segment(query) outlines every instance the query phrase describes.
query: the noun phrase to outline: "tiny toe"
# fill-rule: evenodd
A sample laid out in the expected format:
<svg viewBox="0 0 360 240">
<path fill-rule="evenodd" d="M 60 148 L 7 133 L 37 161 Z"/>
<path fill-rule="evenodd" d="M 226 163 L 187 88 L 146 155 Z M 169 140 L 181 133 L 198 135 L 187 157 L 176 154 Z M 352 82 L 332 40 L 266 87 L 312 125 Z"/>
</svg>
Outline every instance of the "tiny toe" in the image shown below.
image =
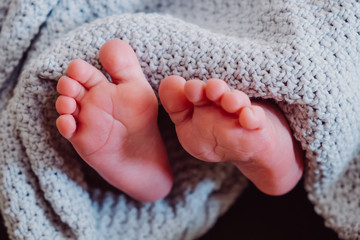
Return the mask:
<svg viewBox="0 0 360 240">
<path fill-rule="evenodd" d="M 136 55 L 134 51 L 131 46 L 127 43 L 119 39 L 113 39 L 106 42 L 100 49 L 99 56 L 101 63 L 105 69 L 109 74 L 115 84 L 122 82 L 138 80 L 146 80 L 144 76 Z"/>
<path fill-rule="evenodd" d="M 75 112 L 77 105 L 75 99 L 73 98 L 61 95 L 62 96 L 59 96 L 56 102 L 56 109 L 59 114 L 71 114 Z"/>
<path fill-rule="evenodd" d="M 249 98 L 244 92 L 236 90 L 230 90 L 232 91 L 225 92 L 222 97 L 221 100 L 221 105 L 224 110 L 230 113 L 235 113 L 241 110 L 241 108 L 248 106 L 251 106 L 251 103 Z"/>
<path fill-rule="evenodd" d="M 223 80 L 217 79 L 209 79 L 206 84 L 206 95 L 208 99 L 214 102 L 219 102 L 224 93 L 230 90 L 228 86 Z"/>
<path fill-rule="evenodd" d="M 76 101 L 80 101 L 84 95 L 86 90 L 85 89 L 79 82 L 73 79 L 66 76 L 62 76 L 59 80 L 57 86 L 57 90 L 59 94 L 70 97 L 75 98 Z"/>
<path fill-rule="evenodd" d="M 159 89 L 159 97 L 162 104 L 164 108 L 168 113 L 175 124 L 184 120 L 187 116 L 192 108 L 192 103 L 188 101 L 186 97 L 184 92 L 184 88 L 186 80 L 180 77 L 176 76 L 171 76 L 162 80 Z"/>
<path fill-rule="evenodd" d="M 203 105 L 208 103 L 209 101 L 206 96 L 205 90 L 206 84 L 206 83 L 200 80 L 190 80 L 186 82 L 184 88 L 185 95 L 189 101 L 198 106 L 199 105 Z"/>
<path fill-rule="evenodd" d="M 239 117 L 239 121 L 241 126 L 247 129 L 252 130 L 258 129 L 263 127 L 263 125 L 266 120 L 265 112 L 264 111 L 261 107 L 257 106 L 253 106 L 249 107 L 244 107 L 241 111 Z"/>
<path fill-rule="evenodd" d="M 90 88 L 104 81 L 108 81 L 104 75 L 96 68 L 88 63 L 80 59 L 76 59 L 71 62 L 70 63 L 67 69 L 67 75 L 71 78 L 79 82 L 87 88 Z"/>
<path fill-rule="evenodd" d="M 67 115 L 62 115 L 56 120 L 56 124 L 57 128 L 60 133 L 64 138 L 69 139 L 72 137 L 76 130 L 76 122 L 73 116 L 71 115 L 65 114 Z"/>
</svg>

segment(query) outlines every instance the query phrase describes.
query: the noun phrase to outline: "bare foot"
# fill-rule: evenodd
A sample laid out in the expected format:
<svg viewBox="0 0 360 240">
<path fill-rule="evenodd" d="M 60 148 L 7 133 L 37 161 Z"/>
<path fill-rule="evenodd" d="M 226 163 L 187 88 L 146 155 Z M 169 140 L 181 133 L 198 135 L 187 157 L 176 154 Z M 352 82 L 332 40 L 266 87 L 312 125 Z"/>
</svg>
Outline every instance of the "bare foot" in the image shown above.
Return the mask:
<svg viewBox="0 0 360 240">
<path fill-rule="evenodd" d="M 191 80 L 186 82 L 182 77 L 172 76 L 162 80 L 159 90 L 160 99 L 165 109 L 169 114 L 175 125 L 179 140 L 182 145 L 190 154 L 199 159 L 211 162 L 231 162 L 262 191 L 271 195 L 281 195 L 291 190 L 301 178 L 303 169 L 302 157 L 302 151 L 293 138 L 290 130 L 280 110 L 274 104 L 266 103 L 251 103 L 249 97 L 243 92 L 230 89 L 224 81 L 217 79 L 211 79 L 206 82 L 198 80 Z"/>
<path fill-rule="evenodd" d="M 104 178 L 110 183 L 139 201 L 154 201 L 162 198 L 168 194 L 172 185 L 172 175 L 168 161 L 166 151 L 157 125 L 158 103 L 153 91 L 143 75 L 135 54 L 128 44 L 120 40 L 110 40 L 102 46 L 99 54 L 101 63 L 114 81 L 110 83 L 100 71 L 82 60 L 75 60 L 70 63 L 67 70 L 67 75 L 60 78 L 57 89 L 60 94 L 55 107 L 60 115 L 56 122 L 59 132 L 70 141 L 80 156 Z"/>
</svg>

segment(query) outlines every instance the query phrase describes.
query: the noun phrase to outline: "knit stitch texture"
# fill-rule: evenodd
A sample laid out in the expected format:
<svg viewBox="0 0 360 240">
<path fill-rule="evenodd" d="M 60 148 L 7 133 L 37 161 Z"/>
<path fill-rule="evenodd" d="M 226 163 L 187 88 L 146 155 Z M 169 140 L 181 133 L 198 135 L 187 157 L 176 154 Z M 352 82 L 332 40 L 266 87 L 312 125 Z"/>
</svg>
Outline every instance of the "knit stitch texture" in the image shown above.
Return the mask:
<svg viewBox="0 0 360 240">
<path fill-rule="evenodd" d="M 58 134 L 54 123 L 57 116 L 54 106 L 57 95 L 56 90 L 57 81 L 64 73 L 69 62 L 76 58 L 81 58 L 103 71 L 98 59 L 98 50 L 108 39 L 119 38 L 129 43 L 135 51 L 145 75 L 155 91 L 164 77 L 175 74 L 187 79 L 196 78 L 204 80 L 214 77 L 223 79 L 232 87 L 243 91 L 252 97 L 275 100 L 287 118 L 295 137 L 300 143 L 306 154 L 305 187 L 317 213 L 324 217 L 326 226 L 332 228 L 344 239 L 360 239 L 360 105 L 360 65 L 360 3 L 356 0 L 325 1 L 271 0 L 226 0 L 136 0 L 132 1 L 62 0 L 7 0 L 0 3 L 0 206 L 10 239 L 194 239 L 206 232 L 242 191 L 246 185 L 244 177 L 233 167 L 227 164 L 207 164 L 192 158 L 179 146 L 172 125 L 164 118 L 160 124 L 175 175 L 175 185 L 168 198 L 154 203 L 139 203 L 105 184 L 77 155 L 69 143 Z"/>
</svg>

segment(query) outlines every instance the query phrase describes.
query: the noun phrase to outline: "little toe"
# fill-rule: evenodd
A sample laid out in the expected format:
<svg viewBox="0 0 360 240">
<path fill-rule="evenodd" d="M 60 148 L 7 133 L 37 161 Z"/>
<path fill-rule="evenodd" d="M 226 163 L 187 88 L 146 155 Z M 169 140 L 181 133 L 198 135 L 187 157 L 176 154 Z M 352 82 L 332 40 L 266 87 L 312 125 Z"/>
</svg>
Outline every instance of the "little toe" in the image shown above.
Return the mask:
<svg viewBox="0 0 360 240">
<path fill-rule="evenodd" d="M 189 102 L 185 95 L 184 88 L 186 80 L 180 77 L 176 76 L 171 76 L 162 80 L 159 89 L 159 97 L 162 104 L 164 108 L 168 113 L 173 122 L 176 124 L 185 120 L 188 116 L 193 105 L 191 102 Z"/>
<path fill-rule="evenodd" d="M 218 79 L 209 79 L 206 84 L 206 95 L 208 99 L 216 103 L 219 103 L 224 93 L 230 90 L 230 89 L 226 83 L 222 80 Z"/>
<path fill-rule="evenodd" d="M 251 106 L 251 103 L 249 98 L 244 92 L 236 90 L 232 90 L 224 93 L 221 99 L 221 105 L 224 110 L 230 113 L 236 113 L 240 111 L 242 107 Z"/>
<path fill-rule="evenodd" d="M 184 88 L 185 95 L 190 102 L 197 106 L 207 104 L 209 101 L 209 99 L 207 99 L 205 91 L 206 83 L 200 80 L 190 80 L 186 82 Z"/>
<path fill-rule="evenodd" d="M 56 125 L 58 130 L 63 137 L 69 140 L 74 134 L 76 130 L 76 122 L 73 116 L 68 114 L 66 114 L 58 117 L 58 118 L 56 121 Z"/>
<path fill-rule="evenodd" d="M 265 112 L 264 111 L 262 107 L 253 105 L 253 106 L 248 107 L 244 107 L 241 111 L 239 117 L 239 121 L 241 126 L 249 130 L 253 130 L 262 128 L 266 120 Z"/>
<path fill-rule="evenodd" d="M 108 81 L 104 75 L 96 68 L 88 63 L 80 59 L 76 59 L 72 61 L 71 61 L 67 69 L 67 75 L 71 78 L 77 81 L 82 84 L 85 88 L 91 88 L 104 81 Z"/>
<path fill-rule="evenodd" d="M 71 114 L 75 112 L 77 105 L 75 99 L 73 98 L 61 95 L 62 96 L 59 96 L 56 102 L 56 109 L 59 114 Z"/>
<path fill-rule="evenodd" d="M 119 39 L 113 39 L 106 42 L 100 49 L 99 56 L 101 63 L 105 69 L 109 74 L 115 84 L 122 82 L 138 80 L 146 80 L 144 76 L 136 55 L 134 51 L 131 46 L 127 43 Z"/>
</svg>

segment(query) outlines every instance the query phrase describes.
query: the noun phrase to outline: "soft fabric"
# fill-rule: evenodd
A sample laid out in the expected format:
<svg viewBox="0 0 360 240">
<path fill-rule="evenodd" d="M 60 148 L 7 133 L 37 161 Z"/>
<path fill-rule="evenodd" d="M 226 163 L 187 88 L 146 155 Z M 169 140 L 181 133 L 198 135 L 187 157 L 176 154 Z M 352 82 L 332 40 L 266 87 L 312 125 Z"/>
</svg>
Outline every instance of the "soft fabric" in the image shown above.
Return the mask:
<svg viewBox="0 0 360 240">
<path fill-rule="evenodd" d="M 194 239 L 206 232 L 246 186 L 246 181 L 235 168 L 227 164 L 207 164 L 192 158 L 179 146 L 172 126 L 166 118 L 161 118 L 160 123 L 175 175 L 174 189 L 166 199 L 153 203 L 139 203 L 109 186 L 80 159 L 69 143 L 58 134 L 54 124 L 57 115 L 54 105 L 57 96 L 56 83 L 72 59 L 81 58 L 102 70 L 98 57 L 99 47 L 109 39 L 118 38 L 128 42 L 135 50 L 145 75 L 156 92 L 160 82 L 164 77 L 174 74 L 190 79 L 222 78 L 232 87 L 243 91 L 253 98 L 271 99 L 278 103 L 288 120 L 295 137 L 301 144 L 306 156 L 305 187 L 317 213 L 324 217 L 326 226 L 332 228 L 344 239 L 360 239 L 360 82 L 360 3 L 355 0 L 324 1 L 271 0 L 188 0 L 156 0 L 112 1 L 82 0 L 78 1 L 64 0 L 8 0 L 0 2 L 0 50 L 0 207 L 10 239 Z"/>
</svg>

